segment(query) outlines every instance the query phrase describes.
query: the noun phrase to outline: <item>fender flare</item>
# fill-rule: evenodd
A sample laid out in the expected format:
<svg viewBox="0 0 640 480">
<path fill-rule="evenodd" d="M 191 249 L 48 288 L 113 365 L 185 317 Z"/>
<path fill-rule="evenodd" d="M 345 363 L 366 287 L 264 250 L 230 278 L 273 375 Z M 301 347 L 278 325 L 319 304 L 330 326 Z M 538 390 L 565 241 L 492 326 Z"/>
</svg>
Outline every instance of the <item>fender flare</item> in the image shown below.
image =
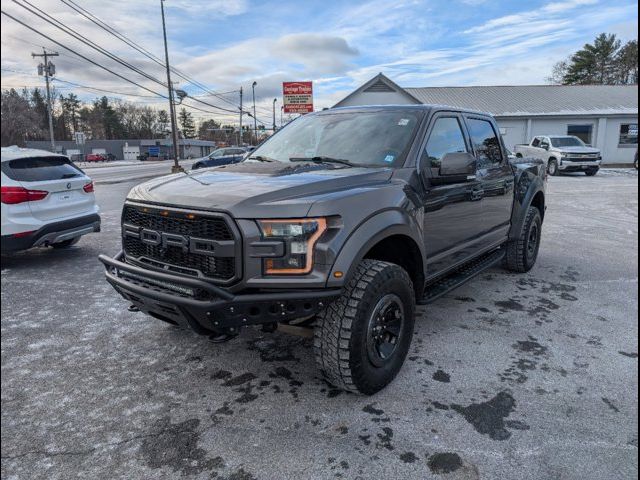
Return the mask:
<svg viewBox="0 0 640 480">
<path fill-rule="evenodd" d="M 417 246 L 421 256 L 423 276 L 426 262 L 423 242 L 418 233 L 422 230 L 411 226 L 415 221 L 399 210 L 387 210 L 368 218 L 359 225 L 343 244 L 329 273 L 327 281 L 327 287 L 341 287 L 348 283 L 357 266 L 371 248 L 382 240 L 393 235 L 402 235 L 410 238 Z M 340 279 L 333 276 L 336 271 L 346 272 Z"/>
<path fill-rule="evenodd" d="M 508 236 L 509 240 L 515 240 L 519 238 L 521 230 L 526 218 L 526 213 L 529 207 L 531 206 L 536 195 L 541 192 L 543 195 L 543 199 L 546 206 L 546 196 L 543 182 L 540 178 L 536 176 L 534 181 L 529 184 L 526 191 L 523 196 L 518 194 L 518 188 L 524 179 L 526 182 L 524 174 L 516 186 L 516 192 L 511 221 L 511 225 Z M 545 211 L 544 206 L 541 212 L 542 219 L 544 219 Z"/>
</svg>

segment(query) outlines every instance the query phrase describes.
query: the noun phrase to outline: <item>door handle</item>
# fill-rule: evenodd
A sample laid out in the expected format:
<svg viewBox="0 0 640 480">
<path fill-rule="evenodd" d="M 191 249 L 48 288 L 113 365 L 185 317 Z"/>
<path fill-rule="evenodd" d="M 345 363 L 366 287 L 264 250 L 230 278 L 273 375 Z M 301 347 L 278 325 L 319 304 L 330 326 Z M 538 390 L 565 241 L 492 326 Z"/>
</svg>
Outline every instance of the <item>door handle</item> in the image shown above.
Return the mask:
<svg viewBox="0 0 640 480">
<path fill-rule="evenodd" d="M 470 197 L 471 201 L 477 201 L 481 200 L 484 196 L 485 191 L 481 189 L 472 189 L 470 193 Z"/>
</svg>

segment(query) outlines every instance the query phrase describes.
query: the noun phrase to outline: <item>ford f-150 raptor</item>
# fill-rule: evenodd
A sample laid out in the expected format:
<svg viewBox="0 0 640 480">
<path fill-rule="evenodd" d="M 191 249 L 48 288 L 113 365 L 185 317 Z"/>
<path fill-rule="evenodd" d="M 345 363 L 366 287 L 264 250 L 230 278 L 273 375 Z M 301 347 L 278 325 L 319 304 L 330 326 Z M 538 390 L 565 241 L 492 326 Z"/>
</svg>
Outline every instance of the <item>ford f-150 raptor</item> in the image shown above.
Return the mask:
<svg viewBox="0 0 640 480">
<path fill-rule="evenodd" d="M 243 326 L 261 324 L 267 330 L 313 328 L 315 358 L 325 378 L 339 388 L 371 395 L 386 386 L 400 370 L 411 343 L 416 305 L 431 302 L 486 269 L 502 262 L 509 271 L 528 272 L 537 259 L 545 208 L 546 171 L 542 160 L 509 159 L 494 119 L 487 114 L 447 107 L 422 105 L 418 106 L 375 106 L 332 109 L 300 117 L 272 136 L 241 163 L 170 175 L 135 186 L 126 199 L 122 215 L 122 251 L 114 258 L 100 255 L 109 283 L 138 311 L 222 341 L 234 337 Z"/>
</svg>

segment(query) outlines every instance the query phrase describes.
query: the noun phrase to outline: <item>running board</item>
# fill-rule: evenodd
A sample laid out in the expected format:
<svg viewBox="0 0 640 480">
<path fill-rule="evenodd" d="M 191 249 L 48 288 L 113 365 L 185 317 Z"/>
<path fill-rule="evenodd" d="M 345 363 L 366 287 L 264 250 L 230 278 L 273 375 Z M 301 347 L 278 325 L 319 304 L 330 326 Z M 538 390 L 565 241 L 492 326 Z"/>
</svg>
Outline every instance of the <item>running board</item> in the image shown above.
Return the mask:
<svg viewBox="0 0 640 480">
<path fill-rule="evenodd" d="M 483 255 L 465 264 L 448 275 L 426 286 L 424 291 L 423 298 L 417 301 L 417 305 L 424 305 L 432 302 L 462 285 L 479 274 L 501 262 L 505 255 L 504 249 L 499 249 Z"/>
</svg>

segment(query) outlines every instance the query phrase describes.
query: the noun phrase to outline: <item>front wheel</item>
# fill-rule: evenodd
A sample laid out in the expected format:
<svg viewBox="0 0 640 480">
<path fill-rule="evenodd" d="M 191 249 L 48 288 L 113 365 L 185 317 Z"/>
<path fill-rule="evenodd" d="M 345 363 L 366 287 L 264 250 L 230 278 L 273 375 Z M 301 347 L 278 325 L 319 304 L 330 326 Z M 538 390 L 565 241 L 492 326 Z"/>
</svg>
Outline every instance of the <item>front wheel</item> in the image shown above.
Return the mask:
<svg viewBox="0 0 640 480">
<path fill-rule="evenodd" d="M 537 259 L 540 244 L 542 227 L 542 220 L 540 211 L 535 206 L 530 206 L 527 211 L 526 218 L 518 238 L 507 243 L 506 250 L 506 268 L 511 271 L 523 273 L 529 271 L 534 265 Z"/>
<path fill-rule="evenodd" d="M 415 300 L 412 282 L 406 271 L 396 264 L 367 259 L 360 263 L 341 297 L 319 314 L 314 330 L 314 348 L 316 361 L 326 381 L 343 390 L 369 395 L 376 393 L 392 381 L 402 366 L 410 346 L 414 326 Z"/>
<path fill-rule="evenodd" d="M 598 169 L 589 169 L 591 170 L 586 170 L 585 173 L 586 176 L 594 176 L 598 173 Z"/>
<path fill-rule="evenodd" d="M 553 159 L 550 159 L 548 163 L 547 171 L 549 175 L 554 176 L 558 175 L 559 171 L 558 164 L 557 160 Z"/>
</svg>

